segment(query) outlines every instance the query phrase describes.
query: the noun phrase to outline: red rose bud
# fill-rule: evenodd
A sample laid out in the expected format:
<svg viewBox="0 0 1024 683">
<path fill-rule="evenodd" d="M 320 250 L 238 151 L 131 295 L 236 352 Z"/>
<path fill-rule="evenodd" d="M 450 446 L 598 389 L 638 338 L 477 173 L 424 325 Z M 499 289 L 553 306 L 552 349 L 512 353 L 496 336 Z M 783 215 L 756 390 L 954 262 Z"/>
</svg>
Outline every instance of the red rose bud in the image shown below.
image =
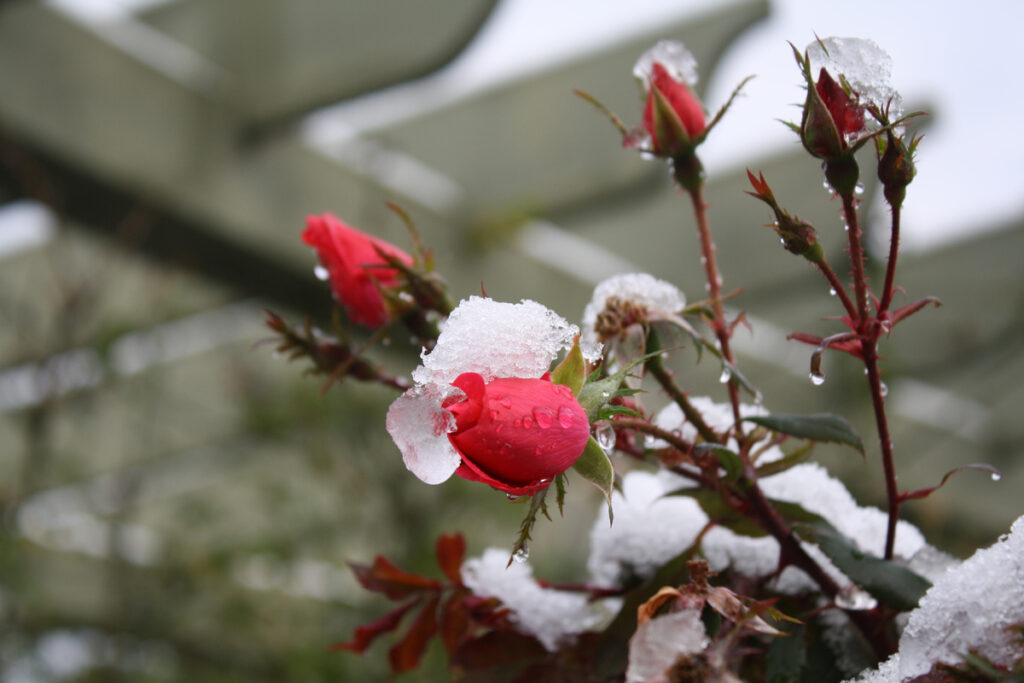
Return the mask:
<svg viewBox="0 0 1024 683">
<path fill-rule="evenodd" d="M 704 132 L 706 126 L 704 113 L 700 102 L 685 83 L 675 80 L 661 63 L 654 62 L 651 69 L 649 90 L 643 114 L 643 127 L 651 137 L 654 152 L 659 155 L 674 156 L 692 149 L 694 139 Z"/>
<path fill-rule="evenodd" d="M 350 319 L 354 322 L 371 328 L 380 327 L 388 323 L 392 317 L 378 288 L 392 288 L 401 285 L 403 281 L 396 269 L 388 267 L 380 252 L 411 266 L 414 259 L 394 245 L 354 229 L 330 214 L 307 217 L 307 226 L 302 235 L 302 240 L 316 249 L 321 264 L 326 268 L 334 296 L 341 303 Z"/>
<path fill-rule="evenodd" d="M 482 482 L 513 495 L 529 495 L 545 487 L 579 458 L 589 439 L 590 428 L 586 413 L 568 387 L 551 383 L 547 378 L 497 378 L 487 383 L 479 373 L 465 372 L 451 384 L 465 392 L 465 397 L 453 397 L 445 401 L 444 407 L 455 416 L 456 429 L 447 436 L 462 460 L 455 474 L 469 480 Z"/>
<path fill-rule="evenodd" d="M 818 158 L 827 159 L 836 159 L 847 155 L 850 150 L 848 141 L 851 137 L 864 130 L 864 110 L 829 74 L 824 67 L 820 69 L 818 82 L 808 89 L 801 129 L 801 135 L 805 148 Z"/>
</svg>

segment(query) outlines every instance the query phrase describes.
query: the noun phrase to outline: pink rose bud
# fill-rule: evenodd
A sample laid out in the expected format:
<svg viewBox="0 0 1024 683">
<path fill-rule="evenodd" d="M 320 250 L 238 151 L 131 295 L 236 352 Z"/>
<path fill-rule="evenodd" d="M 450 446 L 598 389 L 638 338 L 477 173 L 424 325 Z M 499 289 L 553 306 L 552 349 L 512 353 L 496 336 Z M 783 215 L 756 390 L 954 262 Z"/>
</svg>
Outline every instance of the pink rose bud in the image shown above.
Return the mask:
<svg viewBox="0 0 1024 683">
<path fill-rule="evenodd" d="M 672 156 L 694 146 L 692 140 L 703 132 L 706 124 L 702 105 L 685 83 L 674 79 L 660 62 L 654 62 L 651 68 L 649 90 L 643 114 L 643 127 L 650 135 L 655 153 Z"/>
<path fill-rule="evenodd" d="M 391 315 L 378 288 L 391 288 L 399 286 L 403 282 L 397 270 L 389 266 L 377 250 L 411 266 L 414 259 L 394 245 L 354 229 L 330 214 L 321 216 L 307 216 L 307 228 L 302 232 L 302 240 L 316 249 L 320 262 L 327 270 L 333 294 L 353 322 L 372 328 L 380 327 L 391 321 Z"/>
<path fill-rule="evenodd" d="M 479 373 L 467 372 L 458 376 L 452 384 L 464 392 L 466 396 L 449 398 L 443 406 L 456 417 L 456 429 L 447 436 L 462 458 L 456 474 L 469 480 L 482 482 L 513 495 L 527 495 L 543 488 L 575 462 L 582 453 L 589 439 L 590 426 L 585 412 L 568 387 L 551 383 L 547 378 L 498 378 L 486 383 Z"/>
</svg>

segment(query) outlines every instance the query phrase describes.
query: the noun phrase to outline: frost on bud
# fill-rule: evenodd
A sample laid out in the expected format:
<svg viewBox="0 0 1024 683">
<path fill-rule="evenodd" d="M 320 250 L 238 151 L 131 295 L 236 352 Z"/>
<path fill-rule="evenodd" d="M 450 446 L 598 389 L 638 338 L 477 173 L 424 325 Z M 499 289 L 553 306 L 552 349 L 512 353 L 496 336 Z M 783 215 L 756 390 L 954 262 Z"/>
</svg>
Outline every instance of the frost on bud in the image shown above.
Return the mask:
<svg viewBox="0 0 1024 683">
<path fill-rule="evenodd" d="M 748 168 L 747 175 L 755 191 L 746 193 L 759 199 L 769 205 L 773 212 L 776 220 L 771 226 L 779 236 L 787 251 L 802 256 L 813 263 L 821 263 L 824 255 L 815 230 L 811 225 L 800 219 L 791 215 L 779 206 L 762 173 L 755 177 Z"/>
</svg>

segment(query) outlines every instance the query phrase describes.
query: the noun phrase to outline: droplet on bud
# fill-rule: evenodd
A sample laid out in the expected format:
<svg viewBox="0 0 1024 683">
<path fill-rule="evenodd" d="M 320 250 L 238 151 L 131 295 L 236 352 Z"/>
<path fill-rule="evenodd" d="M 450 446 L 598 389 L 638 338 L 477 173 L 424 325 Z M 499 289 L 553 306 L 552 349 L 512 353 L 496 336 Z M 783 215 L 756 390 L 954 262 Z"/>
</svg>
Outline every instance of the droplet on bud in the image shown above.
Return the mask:
<svg viewBox="0 0 1024 683">
<path fill-rule="evenodd" d="M 313 272 L 315 276 L 318 280 L 325 281 L 329 279 L 329 271 L 323 266 L 318 264 L 313 268 Z"/>
<path fill-rule="evenodd" d="M 811 381 L 813 385 L 817 386 L 821 386 L 825 381 L 825 377 L 823 374 L 811 372 L 809 376 Z"/>
<path fill-rule="evenodd" d="M 729 382 L 732 376 L 732 372 L 729 366 L 724 366 L 721 373 L 719 377 L 719 382 L 723 384 Z"/>
<path fill-rule="evenodd" d="M 616 439 L 614 429 L 609 425 L 605 425 L 596 430 L 595 437 L 598 444 L 606 453 L 610 452 L 614 446 Z"/>
<path fill-rule="evenodd" d="M 881 396 L 886 397 L 888 394 L 888 387 L 886 383 L 881 381 L 880 386 L 880 390 Z"/>
<path fill-rule="evenodd" d="M 832 296 L 836 296 L 837 294 L 837 290 L 833 287 L 831 287 L 829 291 L 829 294 Z"/>
</svg>

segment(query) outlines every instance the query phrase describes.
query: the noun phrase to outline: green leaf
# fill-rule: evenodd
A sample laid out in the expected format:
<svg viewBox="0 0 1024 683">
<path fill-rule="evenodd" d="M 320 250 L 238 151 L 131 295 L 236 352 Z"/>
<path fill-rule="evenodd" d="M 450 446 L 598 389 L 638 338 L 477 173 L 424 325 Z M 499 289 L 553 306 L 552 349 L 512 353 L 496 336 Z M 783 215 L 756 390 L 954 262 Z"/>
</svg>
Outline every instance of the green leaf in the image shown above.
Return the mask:
<svg viewBox="0 0 1024 683">
<path fill-rule="evenodd" d="M 748 417 L 743 420 L 758 424 L 779 433 L 820 442 L 830 442 L 847 444 L 854 447 L 863 455 L 864 451 L 863 443 L 851 424 L 844 418 L 831 414 L 799 415 L 774 414 L 765 416 Z"/>
<path fill-rule="evenodd" d="M 766 463 L 756 469 L 758 478 L 770 476 L 786 471 L 792 467 L 805 461 L 809 458 L 813 451 L 813 442 L 807 442 L 804 446 L 778 460 Z"/>
<path fill-rule="evenodd" d="M 635 410 L 619 405 L 608 404 L 601 407 L 598 416 L 598 420 L 609 420 L 618 415 L 625 415 L 633 417 L 642 417 L 642 415 Z"/>
<path fill-rule="evenodd" d="M 564 517 L 564 504 L 567 481 L 566 475 L 563 472 L 555 477 L 556 493 L 556 500 L 560 515 Z"/>
<path fill-rule="evenodd" d="M 695 455 L 700 456 L 710 452 L 714 454 L 726 472 L 725 481 L 732 482 L 738 480 L 743 471 L 743 462 L 739 455 L 733 451 L 721 445 L 712 443 L 703 443 L 695 445 L 694 449 Z"/>
<path fill-rule="evenodd" d="M 765 679 L 767 683 L 799 683 L 801 671 L 806 660 L 806 644 L 804 638 L 804 626 L 795 624 L 788 624 L 781 627 L 789 636 L 773 639 L 768 648 L 765 659 Z"/>
<path fill-rule="evenodd" d="M 609 507 L 609 517 L 612 518 L 611 499 L 615 476 L 614 469 L 608 456 L 593 437 L 590 437 L 582 455 L 578 458 L 573 467 L 581 476 L 595 485 L 604 494 Z"/>
<path fill-rule="evenodd" d="M 571 348 L 563 360 L 551 373 L 551 383 L 568 386 L 572 390 L 574 395 L 578 396 L 585 380 L 585 362 L 579 346 L 579 335 L 577 335 Z"/>
<path fill-rule="evenodd" d="M 929 581 L 903 566 L 862 551 L 850 540 L 825 521 L 821 521 L 794 525 L 794 529 L 802 538 L 816 544 L 843 573 L 881 602 L 902 611 L 907 611 L 916 607 L 921 598 L 931 585 Z"/>
</svg>

